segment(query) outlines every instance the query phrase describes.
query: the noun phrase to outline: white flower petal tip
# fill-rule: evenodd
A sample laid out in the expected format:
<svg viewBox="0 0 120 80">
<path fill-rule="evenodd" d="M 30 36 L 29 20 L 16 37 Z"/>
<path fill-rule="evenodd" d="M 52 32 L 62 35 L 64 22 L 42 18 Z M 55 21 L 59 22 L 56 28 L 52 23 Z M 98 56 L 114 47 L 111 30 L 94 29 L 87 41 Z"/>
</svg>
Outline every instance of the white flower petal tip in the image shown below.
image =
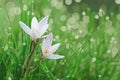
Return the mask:
<svg viewBox="0 0 120 80">
<path fill-rule="evenodd" d="M 37 18 L 35 17 L 31 18 L 34 20 L 37 20 Z"/>
<path fill-rule="evenodd" d="M 45 19 L 43 20 L 48 21 L 49 16 L 47 16 L 43 18 Z"/>
<path fill-rule="evenodd" d="M 51 53 L 53 53 L 59 48 L 60 44 L 61 43 L 56 43 L 58 44 L 53 45 L 50 50 Z"/>
<path fill-rule="evenodd" d="M 33 23 L 38 25 L 38 21 L 36 17 L 33 17 L 32 20 Z"/>
<path fill-rule="evenodd" d="M 48 39 L 52 40 L 53 34 L 52 36 L 52 32 L 45 38 Z"/>
<path fill-rule="evenodd" d="M 44 21 L 48 21 L 49 16 L 45 16 L 43 19 Z"/>
<path fill-rule="evenodd" d="M 19 21 L 20 26 L 24 24 L 22 21 Z"/>
<path fill-rule="evenodd" d="M 38 29 L 38 22 L 36 17 L 33 17 L 31 22 L 31 26 L 32 30 L 34 30 Z"/>
<path fill-rule="evenodd" d="M 60 55 L 54 54 L 52 54 L 48 56 L 45 58 L 52 59 L 61 59 L 65 57 Z"/>
<path fill-rule="evenodd" d="M 27 34 L 31 36 L 31 29 L 25 24 L 21 21 L 19 21 L 20 26 Z"/>
<path fill-rule="evenodd" d="M 41 27 L 48 23 L 48 16 L 44 17 L 39 23 L 39 27 L 40 25 Z"/>
</svg>

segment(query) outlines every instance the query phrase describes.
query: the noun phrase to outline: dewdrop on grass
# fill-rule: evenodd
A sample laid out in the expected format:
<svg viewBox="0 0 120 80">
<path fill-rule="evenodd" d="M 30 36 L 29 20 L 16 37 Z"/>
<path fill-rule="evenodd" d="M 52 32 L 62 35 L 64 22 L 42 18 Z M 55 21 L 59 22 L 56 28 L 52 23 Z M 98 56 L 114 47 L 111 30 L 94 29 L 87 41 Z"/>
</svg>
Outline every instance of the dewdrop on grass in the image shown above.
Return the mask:
<svg viewBox="0 0 120 80">
<path fill-rule="evenodd" d="M 106 16 L 106 20 L 109 20 L 109 16 Z"/>
<path fill-rule="evenodd" d="M 94 56 L 92 59 L 92 62 L 96 62 L 96 58 Z"/>
<path fill-rule="evenodd" d="M 99 19 L 99 15 L 95 15 L 95 19 Z"/>
<path fill-rule="evenodd" d="M 75 2 L 79 3 L 80 2 L 82 1 L 80 0 L 75 0 Z"/>
<path fill-rule="evenodd" d="M 67 5 L 71 5 L 72 4 L 72 0 L 65 0 L 65 4 Z"/>
<path fill-rule="evenodd" d="M 82 15 L 85 16 L 86 14 L 85 10 L 84 12 L 83 10 Z"/>
</svg>

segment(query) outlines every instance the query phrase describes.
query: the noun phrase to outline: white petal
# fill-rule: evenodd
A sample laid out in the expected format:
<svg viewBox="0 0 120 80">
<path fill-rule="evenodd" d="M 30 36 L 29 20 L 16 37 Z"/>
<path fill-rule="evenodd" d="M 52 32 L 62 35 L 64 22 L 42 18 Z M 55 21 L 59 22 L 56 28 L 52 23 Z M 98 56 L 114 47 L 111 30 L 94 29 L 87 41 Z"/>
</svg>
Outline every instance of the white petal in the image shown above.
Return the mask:
<svg viewBox="0 0 120 80">
<path fill-rule="evenodd" d="M 50 35 L 47 35 L 46 39 L 45 37 L 42 43 L 42 51 L 46 50 L 47 48 L 49 50 L 51 46 L 52 42 L 52 33 L 48 34 Z"/>
<path fill-rule="evenodd" d="M 48 24 L 47 24 L 45 25 L 43 26 L 45 27 L 41 27 L 43 28 L 39 30 L 39 33 L 37 33 L 37 38 L 44 38 L 42 37 L 41 37 L 46 31 L 48 27 Z M 44 37 L 45 37 L 45 36 L 44 35 Z"/>
<path fill-rule="evenodd" d="M 59 48 L 60 44 L 61 43 L 56 43 L 58 44 L 53 45 L 50 50 L 51 53 L 53 53 Z"/>
<path fill-rule="evenodd" d="M 42 36 L 46 31 L 48 28 L 48 24 L 44 25 L 40 30 Z"/>
<path fill-rule="evenodd" d="M 38 24 L 39 25 L 39 29 L 41 29 L 46 23 L 47 25 L 48 17 L 49 16 L 44 17 Z"/>
<path fill-rule="evenodd" d="M 32 40 L 36 41 L 38 39 L 37 36 L 36 32 L 33 30 L 32 31 L 32 36 L 31 34 Z"/>
<path fill-rule="evenodd" d="M 19 23 L 21 27 L 27 34 L 31 36 L 32 34 L 32 32 L 30 28 L 25 24 L 23 22 L 19 21 Z"/>
<path fill-rule="evenodd" d="M 60 59 L 65 57 L 60 55 L 54 54 L 52 54 L 48 56 L 44 56 L 45 58 L 52 59 Z"/>
<path fill-rule="evenodd" d="M 38 27 L 38 22 L 36 17 L 33 17 L 31 23 L 31 29 L 33 30 L 37 30 L 35 29 L 39 30 Z"/>
</svg>

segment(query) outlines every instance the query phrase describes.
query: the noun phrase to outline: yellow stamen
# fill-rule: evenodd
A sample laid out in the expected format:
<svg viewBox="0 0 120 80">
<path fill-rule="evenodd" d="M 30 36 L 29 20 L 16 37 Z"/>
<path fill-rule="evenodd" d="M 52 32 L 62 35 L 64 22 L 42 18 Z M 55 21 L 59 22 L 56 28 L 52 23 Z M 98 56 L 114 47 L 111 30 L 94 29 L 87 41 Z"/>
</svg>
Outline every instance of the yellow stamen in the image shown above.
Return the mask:
<svg viewBox="0 0 120 80">
<path fill-rule="evenodd" d="M 39 35 L 40 33 L 40 32 L 37 28 L 36 31 Z"/>
<path fill-rule="evenodd" d="M 47 48 L 44 52 L 44 54 L 48 54 L 49 52 L 49 50 Z"/>
</svg>

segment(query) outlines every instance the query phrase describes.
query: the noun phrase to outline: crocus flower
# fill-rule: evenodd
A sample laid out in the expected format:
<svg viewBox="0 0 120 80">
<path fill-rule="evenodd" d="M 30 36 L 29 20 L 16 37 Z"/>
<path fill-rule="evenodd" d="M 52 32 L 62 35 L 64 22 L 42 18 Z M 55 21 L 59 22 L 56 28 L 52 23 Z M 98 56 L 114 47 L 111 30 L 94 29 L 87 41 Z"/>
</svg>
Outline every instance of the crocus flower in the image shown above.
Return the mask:
<svg viewBox="0 0 120 80">
<path fill-rule="evenodd" d="M 63 58 L 65 57 L 60 55 L 54 54 L 53 53 L 59 48 L 60 44 L 61 43 L 58 43 L 52 46 L 52 33 L 50 33 L 50 34 L 46 36 L 47 37 L 43 39 L 45 40 L 43 40 L 41 48 L 42 52 L 42 56 L 43 58 L 54 59 L 58 59 Z"/>
<path fill-rule="evenodd" d="M 40 37 L 44 34 L 48 27 L 48 22 L 47 24 L 48 18 L 49 17 L 44 17 L 39 23 L 38 21 L 35 16 L 34 18 L 33 16 L 31 23 L 31 29 L 25 24 L 23 22 L 19 21 L 19 23 L 21 27 L 27 34 L 31 36 L 32 40 L 36 41 L 37 39 L 42 38 Z"/>
</svg>

